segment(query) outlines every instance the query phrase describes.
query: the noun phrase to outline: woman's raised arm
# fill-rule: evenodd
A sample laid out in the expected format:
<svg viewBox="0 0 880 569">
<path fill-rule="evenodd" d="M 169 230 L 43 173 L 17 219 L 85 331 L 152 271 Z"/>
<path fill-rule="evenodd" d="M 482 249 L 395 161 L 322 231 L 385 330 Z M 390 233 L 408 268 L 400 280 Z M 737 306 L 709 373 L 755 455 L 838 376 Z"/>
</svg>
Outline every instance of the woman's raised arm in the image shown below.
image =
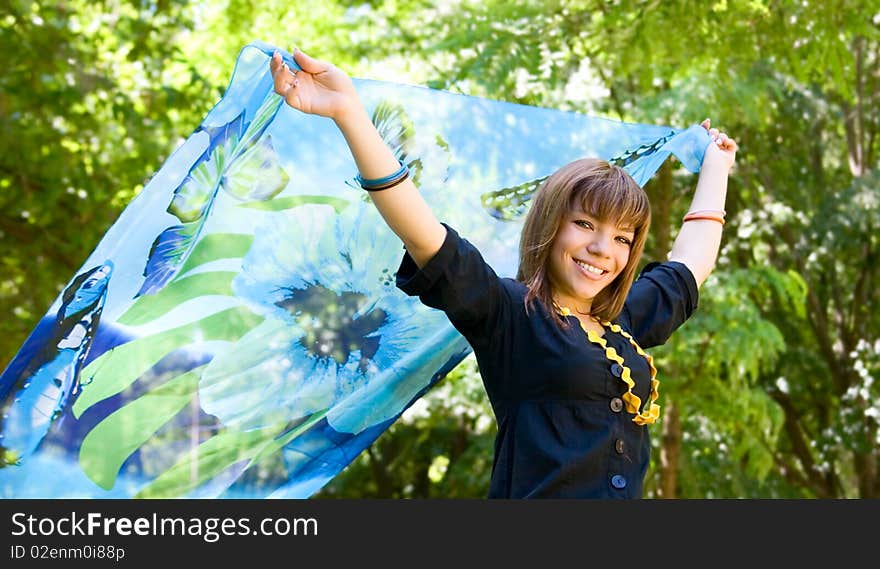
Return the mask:
<svg viewBox="0 0 880 569">
<path fill-rule="evenodd" d="M 292 72 L 278 53 L 274 54 L 270 64 L 275 90 L 292 107 L 303 112 L 331 118 L 341 131 L 356 163 L 361 178 L 368 180 L 379 179 L 390 175 L 400 168 L 399 162 L 377 131 L 361 102 L 352 82 L 346 74 L 330 63 L 315 59 L 296 49 L 292 55 L 302 71 Z M 411 180 L 407 179 L 388 189 L 368 193 L 389 227 L 399 236 L 410 255 L 419 267 L 424 266 L 439 250 L 446 236 L 446 228 L 440 224 Z"/>
<path fill-rule="evenodd" d="M 713 140 L 706 149 L 695 192 L 686 219 L 693 218 L 684 222 L 673 244 L 669 260 L 684 263 L 694 275 L 698 287 L 702 284 L 714 268 L 720 247 L 722 231 L 722 223 L 713 218 L 723 221 L 729 172 L 734 163 L 738 144 L 722 132 L 710 127 L 710 122 L 707 118 L 702 124 L 709 132 Z"/>
</svg>

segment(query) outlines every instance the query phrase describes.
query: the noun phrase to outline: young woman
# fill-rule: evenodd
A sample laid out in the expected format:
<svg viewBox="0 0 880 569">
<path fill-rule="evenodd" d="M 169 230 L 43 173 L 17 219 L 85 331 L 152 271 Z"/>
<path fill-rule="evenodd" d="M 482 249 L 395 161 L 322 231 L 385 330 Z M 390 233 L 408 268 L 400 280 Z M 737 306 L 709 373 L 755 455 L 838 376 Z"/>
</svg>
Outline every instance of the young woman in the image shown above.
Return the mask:
<svg viewBox="0 0 880 569">
<path fill-rule="evenodd" d="M 438 221 L 373 125 L 347 74 L 296 49 L 293 57 L 302 70 L 293 73 L 276 52 L 270 63 L 275 89 L 293 109 L 332 118 L 346 140 L 357 165 L 361 182 L 386 222 L 407 248 L 396 277 L 398 286 L 409 295 L 418 295 L 424 304 L 443 310 L 473 348 L 498 426 L 489 498 L 638 498 L 651 455 L 647 426 L 658 419 L 656 368 L 644 349 L 661 344 L 697 309 L 698 289 L 714 266 L 720 245 L 728 174 L 734 163 L 737 143 L 704 121 L 714 142 L 708 146 L 691 206 L 666 263 L 651 263 L 634 279 L 650 224 L 650 207 L 643 189 L 622 169 L 599 159 L 582 159 L 568 164 L 549 177 L 535 195 L 522 231 L 517 279 L 499 278 L 474 247 L 452 228 Z"/>
</svg>

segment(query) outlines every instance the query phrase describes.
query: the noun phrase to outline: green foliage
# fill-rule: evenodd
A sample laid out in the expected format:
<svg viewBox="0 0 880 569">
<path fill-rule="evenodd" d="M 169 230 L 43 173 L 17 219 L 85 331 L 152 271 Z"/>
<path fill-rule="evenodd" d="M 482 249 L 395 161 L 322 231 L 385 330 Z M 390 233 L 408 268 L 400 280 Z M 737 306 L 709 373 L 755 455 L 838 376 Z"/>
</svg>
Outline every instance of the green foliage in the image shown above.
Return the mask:
<svg viewBox="0 0 880 569">
<path fill-rule="evenodd" d="M 185 61 L 180 38 L 191 25 L 189 8 L 182 2 L 44 2 L 6 1 L 0 23 L 0 63 L 5 71 L 0 78 L 0 246 L 3 250 L 0 285 L 0 313 L 4 314 L 0 344 L 0 362 L 4 366 L 119 213 L 139 191 L 182 137 L 194 128 L 212 101 L 212 90 L 201 75 L 195 62 Z"/>
<path fill-rule="evenodd" d="M 764 374 L 773 369 L 785 347 L 784 339 L 778 328 L 762 316 L 761 306 L 771 296 L 788 306 L 802 306 L 804 296 L 803 281 L 794 273 L 784 274 L 768 267 L 750 270 L 716 271 L 703 286 L 698 312 L 663 346 L 654 351 L 661 378 L 661 403 L 664 396 L 672 400 L 695 430 L 690 432 L 683 445 L 684 457 L 699 457 L 705 448 L 713 448 L 717 460 L 737 465 L 743 476 L 760 482 L 766 478 L 773 465 L 771 450 L 776 446 L 783 419 L 781 411 L 762 389 L 759 383 Z M 685 489 L 698 496 L 718 492 L 718 485 L 708 478 Z"/>
</svg>

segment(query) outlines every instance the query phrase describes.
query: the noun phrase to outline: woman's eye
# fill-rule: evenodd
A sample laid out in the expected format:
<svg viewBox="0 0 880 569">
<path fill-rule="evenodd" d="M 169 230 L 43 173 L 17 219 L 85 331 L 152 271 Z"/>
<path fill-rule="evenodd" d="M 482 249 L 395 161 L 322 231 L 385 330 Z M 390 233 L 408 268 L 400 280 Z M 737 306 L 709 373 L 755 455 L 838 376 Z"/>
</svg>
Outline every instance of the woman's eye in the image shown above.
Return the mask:
<svg viewBox="0 0 880 569">
<path fill-rule="evenodd" d="M 580 226 L 585 228 L 592 229 L 592 225 L 589 221 L 583 220 L 578 220 L 574 222 Z"/>
<path fill-rule="evenodd" d="M 622 243 L 627 245 L 631 245 L 632 243 L 628 238 L 622 237 L 617 237 L 618 241 Z"/>
</svg>

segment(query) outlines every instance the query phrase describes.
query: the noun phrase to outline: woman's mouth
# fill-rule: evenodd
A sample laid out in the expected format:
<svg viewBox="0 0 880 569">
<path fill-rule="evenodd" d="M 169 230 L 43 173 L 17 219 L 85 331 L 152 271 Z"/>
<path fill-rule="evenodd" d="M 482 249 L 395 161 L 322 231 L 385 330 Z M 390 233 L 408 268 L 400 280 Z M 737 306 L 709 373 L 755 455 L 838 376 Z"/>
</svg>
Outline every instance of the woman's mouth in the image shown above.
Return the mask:
<svg viewBox="0 0 880 569">
<path fill-rule="evenodd" d="M 608 273 L 609 271 L 596 266 L 581 260 L 574 259 L 574 261 L 584 275 L 593 280 L 598 280 Z"/>
</svg>

